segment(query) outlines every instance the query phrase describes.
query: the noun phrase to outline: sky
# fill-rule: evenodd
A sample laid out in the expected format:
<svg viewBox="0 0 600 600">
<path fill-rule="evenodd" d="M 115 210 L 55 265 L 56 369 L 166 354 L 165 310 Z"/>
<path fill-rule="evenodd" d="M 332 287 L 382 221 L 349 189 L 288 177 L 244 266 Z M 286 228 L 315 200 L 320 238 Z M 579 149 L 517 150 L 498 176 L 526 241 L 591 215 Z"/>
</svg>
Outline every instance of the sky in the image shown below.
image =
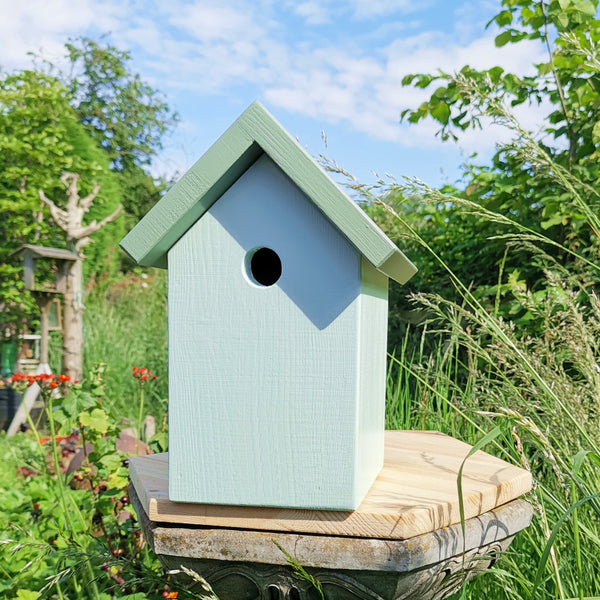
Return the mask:
<svg viewBox="0 0 600 600">
<path fill-rule="evenodd" d="M 132 55 L 131 69 L 162 94 L 181 119 L 175 131 L 168 136 L 151 169 L 157 175 L 183 174 L 254 100 L 259 100 L 312 156 L 325 155 L 367 185 L 378 177 L 416 177 L 433 186 L 458 181 L 464 161 L 475 152 L 483 165 L 506 134 L 495 125 L 465 133 L 457 144 L 441 142 L 435 134 L 438 128 L 431 120 L 415 125 L 400 122 L 400 113 L 407 108 L 415 108 L 433 91 L 401 86 L 405 74 L 457 70 L 466 64 L 482 69 L 498 65 L 518 74 L 531 74 L 533 64 L 544 60 L 543 48 L 530 42 L 496 48 L 493 40 L 498 30 L 485 24 L 500 10 L 500 0 L 20 0 L 0 0 L 0 67 L 7 72 L 32 67 L 30 52 L 40 53 L 51 60 L 60 62 L 67 39 L 82 36 L 98 39 L 102 36 Z M 536 110 L 525 106 L 520 116 L 526 126 L 538 127 Z"/>
</svg>

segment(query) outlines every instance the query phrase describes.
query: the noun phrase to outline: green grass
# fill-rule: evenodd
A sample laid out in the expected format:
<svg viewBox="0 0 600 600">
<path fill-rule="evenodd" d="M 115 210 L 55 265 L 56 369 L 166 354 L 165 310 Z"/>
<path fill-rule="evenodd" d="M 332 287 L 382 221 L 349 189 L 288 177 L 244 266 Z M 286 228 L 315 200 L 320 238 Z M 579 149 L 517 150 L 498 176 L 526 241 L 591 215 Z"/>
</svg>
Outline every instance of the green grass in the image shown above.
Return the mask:
<svg viewBox="0 0 600 600">
<path fill-rule="evenodd" d="M 491 571 L 467 585 L 462 597 L 499 600 L 518 599 L 582 599 L 600 597 L 600 424 L 598 420 L 600 387 L 600 303 L 591 288 L 582 285 L 579 277 L 542 255 L 545 265 L 544 294 L 535 295 L 519 284 L 511 294 L 542 326 L 537 335 L 527 334 L 483 308 L 468 290 L 458 283 L 460 302 L 453 302 L 436 295 L 417 294 L 413 301 L 429 314 L 417 352 L 413 331 L 407 332 L 407 343 L 390 359 L 392 365 L 388 379 L 388 426 L 438 430 L 474 444 L 499 426 L 501 433 L 485 449 L 532 472 L 535 487 L 528 498 L 535 510 L 531 526 L 519 534 L 512 546 Z"/>
<path fill-rule="evenodd" d="M 84 372 L 88 372 L 98 363 L 107 364 L 104 375 L 106 399 L 112 409 L 133 422 L 138 419 L 137 384 L 132 375 L 132 366 L 149 368 L 158 378 L 152 382 L 151 393 L 145 399 L 148 414 L 152 414 L 159 422 L 164 416 L 168 391 L 167 348 L 166 272 L 154 270 L 149 274 L 131 274 L 108 285 L 98 286 L 89 293 L 86 300 L 85 326 Z"/>
<path fill-rule="evenodd" d="M 582 599 L 600 596 L 600 436 L 599 412 L 600 375 L 597 363 L 600 340 L 600 304 L 592 291 L 577 288 L 577 278 L 561 271 L 560 265 L 547 265 L 546 294 L 534 301 L 527 289 L 514 289 L 514 295 L 546 325 L 539 337 L 523 336 L 517 328 L 482 309 L 466 290 L 460 304 L 434 296 L 418 295 L 413 300 L 430 315 L 423 325 L 406 330 L 405 342 L 391 358 L 387 384 L 387 428 L 439 430 L 474 445 L 492 431 L 501 430 L 484 449 L 531 471 L 536 485 L 528 498 L 535 510 L 532 525 L 521 533 L 493 569 L 466 585 L 465 598 L 507 599 Z M 86 363 L 106 362 L 106 399 L 114 410 L 136 422 L 136 383 L 130 373 L 132 365 L 149 367 L 159 375 L 160 385 L 149 408 L 160 420 L 165 408 L 156 398 L 166 397 L 166 326 L 164 273 L 156 273 L 146 280 L 134 276 L 92 293 L 87 301 L 86 328 Z"/>
<path fill-rule="evenodd" d="M 598 417 L 600 393 L 600 303 L 590 288 L 578 286 L 578 276 L 563 271 L 559 264 L 547 263 L 544 296 L 535 296 L 519 285 L 511 293 L 544 326 L 538 336 L 524 336 L 519 329 L 478 305 L 477 300 L 463 287 L 460 302 L 453 302 L 434 295 L 415 295 L 414 302 L 430 316 L 422 325 L 408 328 L 403 344 L 391 358 L 387 384 L 386 427 L 393 429 L 425 429 L 441 431 L 474 445 L 491 432 L 499 430 L 485 450 L 533 472 L 535 488 L 528 498 L 535 510 L 532 525 L 521 533 L 493 569 L 468 584 L 463 592 L 465 598 L 498 600 L 535 599 L 586 599 L 600 596 L 600 432 Z M 166 407 L 158 399 L 166 396 L 166 297 L 164 272 L 157 272 L 145 279 L 135 275 L 92 292 L 87 300 L 86 327 L 86 363 L 107 362 L 105 396 L 113 411 L 137 422 L 136 383 L 131 375 L 131 366 L 146 366 L 158 374 L 159 381 L 148 409 L 160 420 Z"/>
</svg>

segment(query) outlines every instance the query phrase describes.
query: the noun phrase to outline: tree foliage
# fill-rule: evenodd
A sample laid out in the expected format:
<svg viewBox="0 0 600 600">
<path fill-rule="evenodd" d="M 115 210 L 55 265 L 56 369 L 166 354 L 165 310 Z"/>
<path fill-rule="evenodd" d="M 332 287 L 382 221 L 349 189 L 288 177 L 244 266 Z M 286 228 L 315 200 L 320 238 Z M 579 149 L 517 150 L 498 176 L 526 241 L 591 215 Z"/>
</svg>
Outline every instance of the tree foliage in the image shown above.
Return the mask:
<svg viewBox="0 0 600 600">
<path fill-rule="evenodd" d="M 72 103 L 81 121 L 100 146 L 106 150 L 114 170 L 127 172 L 134 166 L 148 166 L 152 158 L 162 146 L 162 138 L 178 117 L 171 111 L 162 95 L 141 79 L 140 75 L 132 72 L 129 65 L 131 58 L 130 54 L 109 44 L 103 46 L 97 42 L 85 37 L 66 43 L 67 56 L 70 62 L 69 76 L 65 82 L 72 95 Z"/>
<path fill-rule="evenodd" d="M 65 171 L 79 174 L 81 195 L 88 195 L 97 183 L 101 190 L 86 216 L 88 222 L 101 220 L 122 203 L 130 220 L 137 220 L 156 202 L 165 186 L 165 182 L 155 180 L 146 170 L 156 152 L 161 148 L 162 138 L 176 120 L 163 98 L 129 68 L 130 55 L 108 44 L 102 45 L 86 37 L 66 44 L 68 76 L 46 61 L 36 69 L 0 75 L 0 209 L 4 218 L 0 221 L 0 308 L 2 312 L 0 324 L 14 333 L 27 316 L 35 312 L 22 289 L 21 267 L 10 254 L 24 243 L 64 247 L 64 234 L 53 223 L 37 195 L 41 189 L 51 198 L 65 198 L 65 187 L 60 178 Z M 97 232 L 93 243 L 85 248 L 87 274 L 114 273 L 120 264 L 118 242 L 124 234 L 124 218 Z"/>
<path fill-rule="evenodd" d="M 62 233 L 53 226 L 46 209 L 40 201 L 38 194 L 41 188 L 53 195 L 64 197 L 64 187 L 59 178 L 64 171 L 78 172 L 85 182 L 84 192 L 89 193 L 96 181 L 102 186 L 97 203 L 88 217 L 94 218 L 117 207 L 122 193 L 115 175 L 110 172 L 106 158 L 86 132 L 69 103 L 70 97 L 68 90 L 53 77 L 34 71 L 23 71 L 12 75 L 4 75 L 0 80 L 0 207 L 3 217 L 0 223 L 0 235 L 3 241 L 0 247 L 0 303 L 2 307 L 2 323 L 13 330 L 31 311 L 31 303 L 23 292 L 21 277 L 22 267 L 11 255 L 21 244 L 30 243 L 63 248 L 65 243 Z M 105 248 L 116 243 L 123 232 L 117 225 L 103 242 Z M 96 254 L 90 265 L 93 270 L 101 269 L 106 253 Z"/>
<path fill-rule="evenodd" d="M 411 123 L 433 118 L 439 125 L 438 135 L 444 140 L 456 140 L 469 128 L 489 128 L 493 122 L 511 128 L 515 141 L 498 148 L 489 165 L 466 164 L 462 183 L 441 189 L 450 196 L 441 196 L 424 206 L 422 200 L 426 190 L 395 189 L 389 199 L 437 254 L 467 283 L 477 281 L 480 286 L 477 292 L 492 304 L 512 285 L 525 284 L 535 289 L 543 281 L 535 258 L 510 246 L 510 227 L 505 226 L 509 218 L 525 230 L 545 233 L 553 243 L 542 249 L 554 259 L 575 269 L 585 269 L 585 264 L 572 258 L 571 249 L 591 261 L 599 258 L 598 238 L 590 227 L 586 211 L 600 213 L 600 201 L 596 190 L 600 176 L 598 145 L 600 138 L 600 21 L 596 17 L 598 0 L 500 0 L 501 11 L 487 25 L 500 27 L 494 43 L 498 46 L 530 40 L 542 44 L 548 54 L 545 62 L 533 66 L 532 76 L 520 76 L 497 66 L 479 71 L 467 65 L 455 73 L 415 74 L 404 77 L 404 84 L 434 90 L 429 98 L 418 107 L 403 111 L 402 119 Z M 452 294 L 451 286 L 429 253 L 415 246 L 411 254 L 422 271 L 414 283 L 420 290 Z M 537 145 L 529 142 L 532 138 L 511 115 L 520 104 L 538 107 L 542 129 Z M 487 218 L 490 211 L 505 216 L 507 220 Z M 391 227 L 389 218 L 380 211 L 379 216 L 385 226 Z M 497 287 L 503 275 L 504 287 Z"/>
<path fill-rule="evenodd" d="M 89 133 L 105 151 L 111 164 L 111 169 L 119 174 L 124 196 L 123 201 L 126 212 L 136 223 L 159 198 L 168 183 L 155 179 L 147 171 L 152 159 L 162 147 L 162 141 L 178 120 L 178 115 L 170 109 L 163 94 L 155 90 L 136 73 L 131 70 L 131 55 L 109 43 L 103 44 L 85 37 L 81 37 L 64 45 L 69 68 L 60 72 L 51 63 L 45 62 L 48 72 L 56 72 L 72 95 L 71 104 Z"/>
</svg>

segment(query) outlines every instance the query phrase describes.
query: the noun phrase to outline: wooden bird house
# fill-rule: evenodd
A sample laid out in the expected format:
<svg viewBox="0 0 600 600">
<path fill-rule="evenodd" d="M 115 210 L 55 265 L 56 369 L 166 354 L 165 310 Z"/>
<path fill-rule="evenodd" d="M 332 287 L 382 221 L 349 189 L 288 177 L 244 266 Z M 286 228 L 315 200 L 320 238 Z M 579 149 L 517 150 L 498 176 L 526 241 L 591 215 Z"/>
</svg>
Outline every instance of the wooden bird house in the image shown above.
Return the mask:
<svg viewBox="0 0 600 600">
<path fill-rule="evenodd" d="M 331 179 L 259 103 L 253 103 L 124 239 L 120 246 L 140 265 L 168 268 L 169 376 L 169 497 L 174 502 L 348 510 L 358 507 L 383 465 L 388 278 L 404 284 L 417 269 L 363 211 Z"/>
<path fill-rule="evenodd" d="M 22 258 L 24 267 L 24 288 L 30 291 L 57 294 L 63 294 L 66 289 L 66 279 L 69 266 L 78 259 L 77 255 L 70 250 L 33 245 L 22 245 L 13 255 Z"/>
</svg>

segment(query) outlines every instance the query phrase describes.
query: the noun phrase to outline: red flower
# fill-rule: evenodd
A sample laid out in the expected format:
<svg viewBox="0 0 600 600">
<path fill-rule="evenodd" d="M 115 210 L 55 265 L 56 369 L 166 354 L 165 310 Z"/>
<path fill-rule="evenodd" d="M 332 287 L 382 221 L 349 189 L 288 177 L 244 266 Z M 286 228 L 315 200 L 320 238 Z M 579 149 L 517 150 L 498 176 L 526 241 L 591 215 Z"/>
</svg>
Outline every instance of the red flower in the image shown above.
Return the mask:
<svg viewBox="0 0 600 600">
<path fill-rule="evenodd" d="M 151 370 L 143 367 L 138 367 L 132 366 L 132 372 L 133 376 L 138 379 L 142 382 L 145 382 L 149 380 L 153 380 L 157 379 L 156 375 L 153 375 Z"/>
<path fill-rule="evenodd" d="M 50 389 L 56 389 L 62 384 L 66 385 L 72 383 L 70 376 L 61 374 L 57 377 L 54 373 L 43 373 L 35 375 L 32 375 L 20 373 L 15 373 L 11 378 L 11 383 L 25 383 L 30 386 L 36 383 L 42 387 L 46 387 Z"/>
</svg>

